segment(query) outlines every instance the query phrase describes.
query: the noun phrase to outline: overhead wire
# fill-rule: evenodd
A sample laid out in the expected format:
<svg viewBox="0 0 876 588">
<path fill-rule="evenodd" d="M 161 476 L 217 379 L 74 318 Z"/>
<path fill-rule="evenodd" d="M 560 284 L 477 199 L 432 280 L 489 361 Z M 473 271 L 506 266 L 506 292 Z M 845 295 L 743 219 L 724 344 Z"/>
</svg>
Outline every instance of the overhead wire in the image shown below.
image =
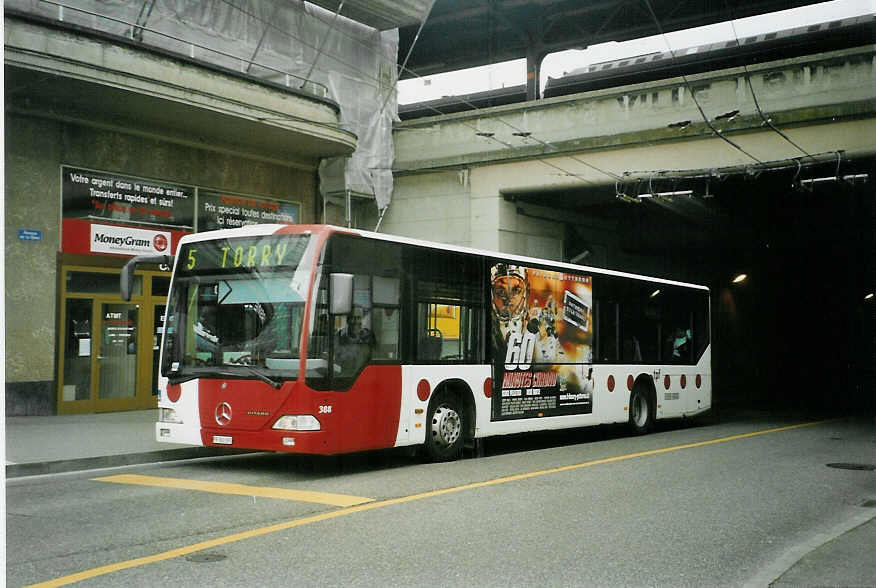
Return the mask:
<svg viewBox="0 0 876 588">
<path fill-rule="evenodd" d="M 557 150 L 552 144 L 533 135 L 529 132 L 499 117 L 492 117 L 492 119 L 512 129 L 513 134 L 533 140 L 552 150 Z M 604 170 L 590 163 L 571 155 L 565 156 L 591 169 L 615 179 L 621 179 L 618 175 L 612 172 Z M 477 135 L 493 140 L 510 149 L 516 149 L 514 145 L 500 140 L 491 135 L 483 133 L 475 127 L 463 122 L 465 126 L 474 129 Z M 461 96 L 450 96 L 456 103 L 469 107 L 469 111 L 478 112 L 483 110 Z M 421 75 L 406 66 L 411 51 L 399 69 L 399 77 L 404 73 L 408 73 L 420 80 L 425 79 Z M 547 164 L 568 175 L 581 179 L 587 183 L 594 183 L 553 164 Z M 440 115 L 448 114 L 432 105 L 426 105 L 426 108 Z M 425 19 L 417 33 L 417 38 L 425 23 Z M 369 51 L 374 49 L 368 46 Z M 357 41 L 354 37 L 349 37 Z"/>
<path fill-rule="evenodd" d="M 565 175 L 575 177 L 585 183 L 590 184 L 594 183 L 579 175 L 569 171 L 557 165 L 542 158 L 535 158 L 540 162 L 547 166 L 557 170 Z M 223 2 L 245 14 L 251 18 L 261 21 L 263 20 L 259 16 L 247 11 L 228 0 L 220 0 Z M 282 33 L 312 49 L 316 48 L 292 34 L 270 23 L 265 23 L 272 26 Z M 330 57 L 365 76 L 366 80 L 370 81 L 370 74 L 361 70 L 355 66 L 348 64 L 334 56 L 330 55 Z M 406 64 L 416 42 L 416 37 L 404 62 L 400 67 L 400 71 L 408 71 L 419 78 L 420 76 L 411 70 L 407 69 Z M 515 145 L 489 135 L 490 139 L 500 144 L 509 149 L 513 150 L 517 148 Z M 572 157 L 575 160 L 585 165 L 612 177 L 619 178 L 617 175 L 606 172 L 595 166 Z M 417 38 L 422 30 L 434 5 L 434 0 L 433 0 L 425 17 L 421 23 L 417 33 Z M 477 134 L 486 135 L 481 134 L 477 128 L 469 123 L 463 122 L 464 125 L 472 129 Z M 317 17 L 318 20 L 328 25 L 331 30 L 335 30 L 333 26 L 334 20 L 330 23 L 326 23 Z M 504 123 L 510 126 L 522 134 L 524 134 L 522 130 L 506 122 Z M 338 30 L 343 35 L 355 40 L 364 45 L 361 41 Z M 376 80 L 375 88 L 380 89 L 380 85 L 379 80 Z M 386 103 L 391 95 L 391 90 L 381 110 L 385 107 Z M 366 45 L 366 49 L 374 51 L 372 47 Z M 445 114 L 435 108 L 433 109 L 440 114 Z M 472 104 L 473 110 L 480 110 Z M 548 143 L 538 140 L 545 145 L 549 145 Z M 530 133 L 525 133 L 527 137 L 531 135 Z M 335 13 L 335 18 L 339 13 L 339 11 Z M 378 222 L 378 228 L 382 217 Z M 382 56 L 379 52 L 378 55 Z"/>
<path fill-rule="evenodd" d="M 724 135 L 722 131 L 716 128 L 705 113 L 686 75 L 678 65 L 678 60 L 675 51 L 672 47 L 654 10 L 650 0 L 643 0 L 651 15 L 658 31 L 668 48 L 672 58 L 672 60 L 690 93 L 693 100 L 704 122 L 714 134 L 751 159 L 758 163 L 763 163 L 762 161 L 744 149 L 739 145 Z"/>
<path fill-rule="evenodd" d="M 803 163 L 803 157 L 787 158 L 762 162 L 758 164 L 742 164 L 711 168 L 647 170 L 632 170 L 624 173 L 630 182 L 641 178 L 650 178 L 659 181 L 681 179 L 717 179 L 722 180 L 737 175 L 756 175 L 763 172 L 779 171 L 795 169 L 798 176 L 801 170 L 817 166 L 824 166 L 837 161 L 837 167 L 842 159 L 843 150 L 810 153 L 811 162 Z M 838 170 L 835 175 L 839 175 Z"/>
<path fill-rule="evenodd" d="M 806 156 L 812 158 L 812 155 L 792 140 L 789 136 L 774 125 L 771 118 L 766 116 L 762 110 L 750 78 L 750 73 L 744 61 L 742 65 L 745 75 L 745 79 L 752 96 L 755 107 L 764 124 L 766 125 L 794 147 Z M 730 16 L 730 23 L 737 47 L 742 47 L 735 26 L 735 20 L 729 0 L 724 0 Z"/>
<path fill-rule="evenodd" d="M 697 99 L 689 80 L 683 73 L 682 78 L 705 123 L 713 133 L 756 162 L 758 168 L 762 167 L 761 171 L 769 171 L 787 168 L 799 163 L 798 158 L 788 158 L 782 161 L 789 163 L 783 167 L 776 167 L 774 162 L 764 162 L 753 156 L 727 137 L 711 123 Z M 825 153 L 812 155 L 795 143 L 773 124 L 771 120 L 762 112 L 754 90 L 751 86 L 750 76 L 746 74 L 746 80 L 750 88 L 757 109 L 763 121 L 807 157 L 818 163 L 818 157 Z M 500 117 L 495 117 L 491 119 L 512 129 L 515 135 L 530 139 L 549 149 L 557 149 L 554 145 L 537 137 Z M 624 172 L 622 176 L 600 168 L 568 153 L 565 157 L 612 178 L 617 182 L 627 181 L 629 172 Z M 509 149 L 516 149 L 516 146 L 496 137 L 491 133 L 486 133 L 471 124 L 461 121 L 466 126 L 474 130 L 476 135 L 489 139 Z M 657 27 L 669 49 L 674 61 L 677 66 L 677 57 L 650 3 L 645 0 Z M 566 175 L 577 178 L 588 184 L 593 184 L 593 182 L 542 158 L 534 158 L 542 163 Z M 468 107 L 470 111 L 478 112 L 484 110 L 461 96 L 449 96 L 454 102 Z M 425 79 L 419 73 L 406 67 L 408 57 L 399 69 L 399 78 L 403 72 L 419 79 Z M 375 51 L 373 47 L 365 44 L 361 39 L 347 34 L 339 29 L 339 33 L 365 46 L 368 50 Z M 433 105 L 421 104 L 426 108 L 440 115 L 448 114 Z M 731 17 L 731 22 L 737 46 L 741 45 Z M 315 18 L 324 22 L 319 15 L 314 15 Z M 417 34 L 417 37 L 422 29 L 422 24 Z M 295 37 L 287 32 L 293 39 Z"/>
<path fill-rule="evenodd" d="M 219 0 L 253 19 L 264 23 L 292 39 L 311 49 L 318 49 L 306 41 L 272 23 L 267 22 L 259 16 L 251 12 L 229 0 Z M 551 150 L 557 150 L 552 144 L 533 135 L 529 132 L 499 117 L 493 117 L 496 121 L 508 127 L 521 136 L 534 141 Z M 379 80 L 361 69 L 333 55 L 327 54 L 327 56 L 355 72 L 363 76 L 363 81 L 379 90 L 380 86 Z M 620 179 L 619 175 L 601 168 L 572 155 L 565 155 L 565 157 L 616 180 Z M 593 184 L 594 182 L 541 158 L 536 159 L 568 176 L 575 177 L 588 184 Z M 478 128 L 468 123 L 462 123 L 482 136 L 513 150 L 519 147 L 481 132 Z M 378 56 L 387 57 L 354 36 L 347 34 L 339 29 L 334 29 L 342 35 L 360 44 L 368 50 L 376 52 Z M 459 96 L 455 96 L 456 102 L 469 107 L 471 111 L 478 111 L 483 110 L 472 103 Z M 402 64 L 399 75 L 403 72 L 408 73 L 419 79 L 424 79 L 418 73 Z M 440 115 L 447 114 L 432 105 L 427 105 L 428 109 Z M 318 20 L 332 28 L 332 23 L 327 23 L 319 16 L 313 15 Z M 370 83 L 373 78 L 374 83 Z"/>
<path fill-rule="evenodd" d="M 685 74 L 681 72 L 681 77 L 706 125 L 714 134 L 751 159 L 759 164 L 764 163 L 730 139 L 709 120 L 697 98 L 690 82 Z M 554 145 L 502 118 L 493 116 L 492 120 L 511 129 L 513 134 L 540 144 L 546 149 L 557 150 Z M 377 49 L 358 38 L 332 26 L 338 13 L 334 13 L 332 21 L 327 23 L 318 13 L 312 16 L 341 35 L 359 44 L 380 56 L 387 57 Z M 372 75 L 334 55 L 327 54 L 327 56 L 362 76 L 362 81 L 378 89 L 381 87 L 379 80 Z M 487 139 L 511 150 L 519 149 L 519 146 L 500 139 L 492 133 L 483 132 L 476 126 L 464 121 L 458 122 L 474 131 L 476 135 Z M 573 155 L 567 154 L 563 156 L 617 181 L 625 181 L 628 177 L 601 168 Z M 649 0 L 644 0 L 659 32 L 663 38 L 677 67 L 677 56 Z M 565 175 L 576 178 L 587 184 L 595 183 L 542 157 L 533 157 L 539 162 Z M 462 96 L 450 96 L 454 103 L 466 106 L 474 113 L 484 110 Z M 306 41 L 288 31 L 270 23 L 266 23 L 276 30 L 307 47 L 317 49 Z M 399 68 L 398 79 L 403 72 L 419 79 L 425 78 L 406 65 L 414 45 Z M 265 22 L 264 19 L 229 0 L 220 0 L 224 3 L 256 20 Z M 784 136 L 762 112 L 752 89 L 757 108 L 765 122 L 775 131 Z M 439 115 L 448 114 L 435 106 L 423 103 L 425 108 Z M 419 36 L 427 19 L 421 22 L 417 34 Z M 795 144 L 798 149 L 808 157 L 813 156 Z M 750 78 L 746 76 L 747 83 L 751 85 Z M 430 13 L 434 2 L 429 7 Z M 736 42 L 740 44 L 737 35 Z"/>
<path fill-rule="evenodd" d="M 686 86 L 690 91 L 692 98 L 705 122 L 710 129 L 719 137 L 758 163 L 767 166 L 762 171 L 781 169 L 770 165 L 763 162 L 751 155 L 724 135 L 712 125 L 698 101 L 687 77 L 682 72 L 681 76 Z M 299 38 L 288 31 L 235 4 L 229 0 L 220 0 L 232 8 L 250 17 L 267 25 L 267 28 L 272 28 L 300 43 L 305 46 L 318 51 L 319 56 L 326 41 L 325 37 L 318 48 Z M 751 83 L 748 70 L 745 68 L 747 82 L 751 91 L 758 111 L 764 122 L 806 156 L 817 163 L 816 155 L 810 154 L 800 147 L 773 125 L 771 121 L 762 111 Z M 557 148 L 547 141 L 542 140 L 528 132 L 499 117 L 492 117 L 498 122 L 514 130 L 514 134 L 537 142 L 546 148 L 555 150 Z M 616 191 L 618 183 L 629 179 L 629 172 L 624 172 L 623 176 L 607 171 L 567 153 L 565 157 L 610 177 L 615 179 Z M 364 79 L 362 81 L 379 89 L 381 85 L 379 79 L 334 55 L 329 54 L 328 57 L 362 75 Z M 644 0 L 654 20 L 658 30 L 669 48 L 674 64 L 678 67 L 676 54 L 671 45 L 649 0 Z M 595 183 L 576 173 L 571 172 L 556 164 L 541 157 L 531 157 L 539 162 L 564 174 L 578 179 L 587 184 Z M 520 147 L 495 137 L 492 133 L 483 133 L 476 127 L 462 120 L 463 125 L 469 127 L 478 135 L 489 139 L 509 149 L 514 150 Z M 355 36 L 349 35 L 338 28 L 337 32 L 361 44 L 378 55 L 382 55 L 382 53 Z M 416 77 L 422 79 L 418 73 L 408 68 L 406 64 L 413 48 L 413 44 L 401 67 L 395 83 L 402 72 L 407 72 Z M 326 23 L 319 15 L 313 14 L 314 17 L 333 29 L 333 25 L 343 5 L 343 0 L 331 23 Z M 465 99 L 457 96 L 457 102 L 469 106 L 471 110 L 477 111 L 483 110 Z M 799 158 L 789 158 L 783 161 L 796 164 L 800 168 Z M 736 39 L 737 47 L 741 45 L 731 17 L 731 24 Z M 340 128 L 343 124 L 318 123 L 322 126 Z M 427 104 L 426 107 L 438 114 L 446 114 L 437 108 Z M 289 115 L 285 118 L 297 120 L 305 120 L 297 116 Z M 426 18 L 421 24 L 417 34 L 421 31 L 428 17 L 428 12 Z M 433 0 L 429 9 L 430 13 L 435 0 Z M 842 157 L 840 153 L 836 152 L 838 158 Z M 370 81 L 374 79 L 374 84 Z M 391 96 L 391 91 L 387 96 Z"/>
<path fill-rule="evenodd" d="M 295 36 L 288 31 L 277 26 L 272 21 L 267 21 L 259 16 L 228 0 L 220 0 L 232 8 L 274 29 L 304 45 L 321 53 L 322 47 L 325 42 L 325 38 L 319 48 L 318 48 Z M 724 135 L 710 123 L 699 103 L 687 78 L 682 74 L 686 86 L 690 89 L 692 97 L 701 115 L 706 123 L 714 133 L 756 161 L 760 161 L 746 152 Z M 545 148 L 556 149 L 552 144 L 539 138 L 499 117 L 492 118 L 515 131 L 513 134 L 528 138 L 542 144 Z M 598 172 L 613 178 L 617 181 L 625 179 L 624 177 L 609 171 L 604 170 L 579 158 L 568 154 L 564 156 Z M 773 129 L 806 155 L 811 157 L 807 152 L 798 146 L 772 124 L 768 117 L 763 114 L 758 104 L 753 88 L 751 88 L 756 106 L 764 121 Z M 372 75 L 333 55 L 329 55 L 329 57 L 364 76 L 364 82 L 369 83 Z M 488 133 L 483 133 L 478 129 L 466 123 L 462 123 L 474 130 L 476 134 L 490 139 L 510 149 L 517 149 L 515 145 L 502 141 Z M 657 27 L 669 47 L 674 61 L 676 56 L 663 31 L 659 21 L 649 1 L 645 0 Z M 592 183 L 579 175 L 568 171 L 557 165 L 540 158 L 536 159 L 567 175 L 578 178 L 587 183 Z M 347 34 L 342 30 L 337 30 L 341 34 L 357 42 L 380 55 L 381 53 L 358 38 Z M 461 97 L 453 97 L 460 103 L 470 107 L 474 111 L 483 110 Z M 312 15 L 317 19 L 333 28 L 332 24 L 337 17 L 343 5 L 342 1 L 339 9 L 333 16 L 332 23 L 327 23 L 317 14 Z M 422 79 L 418 73 L 408 68 L 404 64 L 400 70 Z M 341 128 L 343 124 L 321 123 L 322 126 Z M 439 114 L 447 114 L 429 104 L 427 108 Z M 371 85 L 380 88 L 379 79 Z M 304 120 L 289 114 L 286 118 Z M 745 76 L 750 88 L 751 86 L 750 78 Z M 736 35 L 737 46 L 740 40 Z M 734 26 L 734 35 L 736 34 Z"/>
</svg>

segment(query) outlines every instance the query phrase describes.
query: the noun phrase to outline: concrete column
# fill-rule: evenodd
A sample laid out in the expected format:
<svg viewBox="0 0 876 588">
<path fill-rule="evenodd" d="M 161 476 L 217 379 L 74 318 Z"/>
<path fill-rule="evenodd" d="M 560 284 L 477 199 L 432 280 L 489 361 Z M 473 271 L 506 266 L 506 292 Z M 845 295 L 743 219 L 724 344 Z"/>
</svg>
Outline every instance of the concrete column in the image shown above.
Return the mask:
<svg viewBox="0 0 876 588">
<path fill-rule="evenodd" d="M 527 100 L 538 100 L 540 87 L 540 70 L 543 57 L 540 52 L 540 48 L 531 46 L 527 49 L 527 78 L 526 82 L 527 88 Z"/>
</svg>

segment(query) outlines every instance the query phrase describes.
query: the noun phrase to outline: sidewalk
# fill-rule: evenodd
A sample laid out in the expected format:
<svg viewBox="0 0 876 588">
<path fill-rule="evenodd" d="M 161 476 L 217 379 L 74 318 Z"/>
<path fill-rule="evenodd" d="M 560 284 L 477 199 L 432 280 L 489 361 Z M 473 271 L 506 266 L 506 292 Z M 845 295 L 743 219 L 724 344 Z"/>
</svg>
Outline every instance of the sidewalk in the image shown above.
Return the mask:
<svg viewBox="0 0 876 588">
<path fill-rule="evenodd" d="M 227 450 L 155 442 L 154 424 L 157 420 L 158 409 L 136 411 L 76 415 L 6 417 L 6 477 L 10 478 L 172 460 L 229 454 Z"/>
<path fill-rule="evenodd" d="M 798 560 L 778 578 L 768 585 L 772 588 L 791 588 L 801 586 L 850 586 L 871 587 L 876 586 L 876 563 L 873 559 L 873 548 L 876 544 L 876 517 L 869 520 L 825 542 L 809 552 Z"/>
</svg>

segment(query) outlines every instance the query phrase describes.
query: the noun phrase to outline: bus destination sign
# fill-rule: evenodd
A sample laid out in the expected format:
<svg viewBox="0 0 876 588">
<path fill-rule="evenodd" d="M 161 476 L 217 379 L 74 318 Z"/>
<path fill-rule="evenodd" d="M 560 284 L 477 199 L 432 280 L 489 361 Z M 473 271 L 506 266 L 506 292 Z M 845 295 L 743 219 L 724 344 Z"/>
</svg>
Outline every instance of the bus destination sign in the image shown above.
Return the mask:
<svg viewBox="0 0 876 588">
<path fill-rule="evenodd" d="M 308 236 L 298 236 L 282 235 L 225 239 L 218 241 L 207 241 L 188 243 L 180 249 L 177 271 L 184 273 L 202 273 L 284 269 L 297 267 L 308 241 Z"/>
</svg>

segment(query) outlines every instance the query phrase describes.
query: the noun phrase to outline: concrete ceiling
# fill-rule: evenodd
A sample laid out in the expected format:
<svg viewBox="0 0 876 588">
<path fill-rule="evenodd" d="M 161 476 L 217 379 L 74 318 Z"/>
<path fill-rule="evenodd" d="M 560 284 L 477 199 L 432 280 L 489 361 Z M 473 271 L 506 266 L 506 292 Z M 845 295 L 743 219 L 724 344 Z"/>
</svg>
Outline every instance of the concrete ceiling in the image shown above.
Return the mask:
<svg viewBox="0 0 876 588">
<path fill-rule="evenodd" d="M 659 32 L 646 0 L 436 0 L 428 19 L 415 45 L 402 78 L 438 73 L 526 57 L 528 53 L 539 58 L 551 52 L 573 48 L 580 48 L 607 41 L 621 41 L 655 35 Z M 701 0 L 649 0 L 663 33 L 818 3 L 812 0 Z M 384 13 L 388 4 L 401 6 L 396 20 L 400 36 L 399 63 L 405 59 L 417 33 L 419 22 L 405 23 L 414 16 L 413 4 L 423 4 L 427 1 L 404 0 L 400 2 L 355 0 L 353 4 L 371 7 L 374 16 Z M 337 2 L 322 0 L 319 4 L 337 7 Z M 349 14 L 346 3 L 341 14 Z"/>
</svg>

